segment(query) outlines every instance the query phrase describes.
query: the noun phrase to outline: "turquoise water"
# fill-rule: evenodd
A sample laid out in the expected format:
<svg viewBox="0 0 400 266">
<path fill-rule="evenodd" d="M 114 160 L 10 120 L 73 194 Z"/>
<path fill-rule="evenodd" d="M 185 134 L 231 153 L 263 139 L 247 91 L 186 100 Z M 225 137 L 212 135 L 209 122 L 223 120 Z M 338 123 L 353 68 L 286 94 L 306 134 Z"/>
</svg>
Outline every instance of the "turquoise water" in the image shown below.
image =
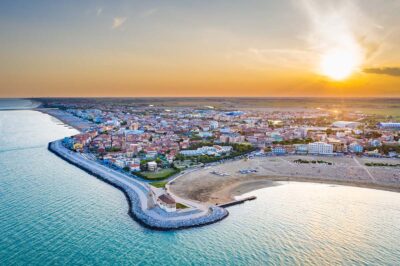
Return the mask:
<svg viewBox="0 0 400 266">
<path fill-rule="evenodd" d="M 61 160 L 47 151 L 46 146 L 48 141 L 76 133 L 76 131 L 63 126 L 49 116 L 35 111 L 23 110 L 19 111 L 0 111 L 0 265 L 50 265 L 59 264 L 112 265 L 116 264 L 131 265 L 254 265 L 307 264 L 398 265 L 400 258 L 400 194 L 369 189 L 306 183 L 287 183 L 249 193 L 258 196 L 257 200 L 230 208 L 230 216 L 221 222 L 204 227 L 172 232 L 151 231 L 140 226 L 127 215 L 128 205 L 121 192 Z"/>
</svg>

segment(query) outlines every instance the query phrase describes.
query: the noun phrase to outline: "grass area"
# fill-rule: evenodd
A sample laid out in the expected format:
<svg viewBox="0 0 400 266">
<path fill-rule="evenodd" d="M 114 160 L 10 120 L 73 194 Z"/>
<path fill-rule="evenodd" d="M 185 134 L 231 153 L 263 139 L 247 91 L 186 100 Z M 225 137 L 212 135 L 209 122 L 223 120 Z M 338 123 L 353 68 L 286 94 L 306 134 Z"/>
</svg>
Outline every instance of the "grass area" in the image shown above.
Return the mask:
<svg viewBox="0 0 400 266">
<path fill-rule="evenodd" d="M 400 167 L 400 164 L 394 164 L 382 163 L 378 163 L 368 162 L 370 163 L 365 163 L 366 166 L 379 167 Z"/>
<path fill-rule="evenodd" d="M 158 182 L 152 182 L 149 184 L 157 188 L 165 188 L 165 185 L 169 182 L 167 181 L 162 181 Z"/>
<path fill-rule="evenodd" d="M 162 180 L 166 179 L 179 172 L 179 170 L 172 168 L 167 168 L 152 172 L 139 172 L 134 174 L 145 179 L 150 180 Z"/>
<path fill-rule="evenodd" d="M 185 161 L 189 160 L 196 163 L 210 163 L 219 161 L 227 159 L 231 159 L 240 156 L 244 155 L 256 150 L 251 144 L 245 143 L 230 143 L 226 144 L 222 144 L 225 145 L 232 146 L 233 150 L 230 152 L 224 155 L 219 156 L 209 155 L 187 156 L 181 155 L 183 154 L 179 154 L 175 157 L 175 161 Z M 198 143 L 194 145 L 192 145 L 190 149 L 194 149 L 200 147 L 213 145 L 213 143 L 207 143 L 201 142 L 203 143 Z"/>
<path fill-rule="evenodd" d="M 179 209 L 184 209 L 189 207 L 181 203 L 176 203 L 176 208 Z"/>
<path fill-rule="evenodd" d="M 298 159 L 293 161 L 295 162 L 293 163 L 309 164 L 309 163 L 314 164 L 323 164 L 332 165 L 332 163 L 330 162 L 325 161 L 321 160 L 313 160 L 309 161 L 309 160 Z"/>
<path fill-rule="evenodd" d="M 299 139 L 285 140 L 278 142 L 279 141 L 274 141 L 273 144 L 289 145 L 300 144 L 307 144 L 313 142 L 313 140 L 309 138 L 305 139 Z"/>
</svg>

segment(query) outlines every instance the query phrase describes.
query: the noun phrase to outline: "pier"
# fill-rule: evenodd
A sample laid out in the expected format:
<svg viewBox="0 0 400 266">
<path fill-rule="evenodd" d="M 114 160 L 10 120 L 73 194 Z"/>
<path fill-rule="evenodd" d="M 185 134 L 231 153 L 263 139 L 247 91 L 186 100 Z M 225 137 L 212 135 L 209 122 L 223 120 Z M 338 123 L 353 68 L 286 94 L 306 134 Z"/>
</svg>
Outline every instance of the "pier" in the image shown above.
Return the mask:
<svg viewBox="0 0 400 266">
<path fill-rule="evenodd" d="M 217 206 L 225 208 L 240 204 L 241 204 L 247 201 L 255 200 L 256 198 L 256 196 L 250 196 L 245 198 L 237 200 L 236 200 L 226 203 L 217 205 Z"/>
</svg>

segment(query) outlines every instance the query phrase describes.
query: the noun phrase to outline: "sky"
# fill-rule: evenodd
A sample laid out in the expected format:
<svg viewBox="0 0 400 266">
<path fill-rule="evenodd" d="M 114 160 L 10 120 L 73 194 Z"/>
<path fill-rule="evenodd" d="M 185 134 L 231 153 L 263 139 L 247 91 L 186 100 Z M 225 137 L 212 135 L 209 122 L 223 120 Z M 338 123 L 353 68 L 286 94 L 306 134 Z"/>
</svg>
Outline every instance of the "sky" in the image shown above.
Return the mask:
<svg viewBox="0 0 400 266">
<path fill-rule="evenodd" d="M 171 0 L 147 1 L 52 1 L 37 1 L 1 0 L 0 5 L 0 97 L 91 97 L 194 96 L 308 97 L 312 96 L 359 97 L 400 97 L 400 0 L 317 0 L 223 0 L 175 1 Z"/>
</svg>

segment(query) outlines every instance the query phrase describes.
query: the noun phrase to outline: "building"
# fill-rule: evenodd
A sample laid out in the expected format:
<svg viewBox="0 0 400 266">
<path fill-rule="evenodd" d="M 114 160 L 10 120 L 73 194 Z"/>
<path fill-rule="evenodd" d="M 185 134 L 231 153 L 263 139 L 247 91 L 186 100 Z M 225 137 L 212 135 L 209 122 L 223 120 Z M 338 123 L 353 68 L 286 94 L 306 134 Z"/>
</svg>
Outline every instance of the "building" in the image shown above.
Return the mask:
<svg viewBox="0 0 400 266">
<path fill-rule="evenodd" d="M 363 146 L 356 142 L 354 142 L 349 145 L 349 150 L 354 153 L 362 153 L 363 151 Z"/>
<path fill-rule="evenodd" d="M 276 155 L 282 155 L 286 154 L 286 149 L 283 147 L 281 146 L 277 146 L 272 148 L 272 153 Z"/>
<path fill-rule="evenodd" d="M 75 143 L 73 138 L 69 137 L 65 137 L 62 142 L 64 146 L 70 149 L 72 149 L 74 144 Z"/>
<path fill-rule="evenodd" d="M 157 197 L 157 203 L 160 208 L 168 212 L 175 212 L 176 210 L 176 203 L 175 201 L 169 194 L 165 193 Z"/>
<path fill-rule="evenodd" d="M 220 131 L 221 134 L 228 134 L 232 132 L 230 128 L 228 127 L 223 127 L 225 128 L 221 128 Z"/>
<path fill-rule="evenodd" d="M 137 154 L 141 149 L 140 145 L 136 143 L 132 143 L 134 144 L 129 144 L 129 148 L 128 146 L 127 151 L 134 153 L 132 154 Z"/>
<path fill-rule="evenodd" d="M 219 140 L 220 138 L 220 142 L 225 143 L 241 143 L 245 141 L 245 137 L 240 134 L 236 133 L 223 133 L 225 134 L 221 134 Z"/>
<path fill-rule="evenodd" d="M 79 151 L 83 150 L 83 144 L 81 143 L 74 143 L 73 145 L 73 149 L 77 151 Z"/>
<path fill-rule="evenodd" d="M 341 128 L 350 128 L 354 129 L 358 127 L 358 126 L 362 124 L 358 122 L 348 121 L 337 121 L 333 123 L 332 122 L 332 127 Z"/>
<path fill-rule="evenodd" d="M 115 159 L 114 165 L 119 168 L 124 168 L 126 166 L 125 161 L 121 159 L 117 159 L 116 161 Z"/>
<path fill-rule="evenodd" d="M 333 138 L 327 138 L 327 143 L 333 145 L 333 151 L 336 152 L 345 152 L 347 151 L 347 147 L 346 144 L 337 139 Z"/>
<path fill-rule="evenodd" d="M 209 125 L 210 123 L 210 129 L 213 130 L 217 129 L 219 126 L 219 125 L 218 121 L 210 121 Z"/>
<path fill-rule="evenodd" d="M 213 133 L 211 132 L 206 131 L 202 131 L 198 133 L 199 136 L 203 138 L 205 138 L 212 137 L 213 135 Z"/>
<path fill-rule="evenodd" d="M 156 171 L 157 169 L 157 163 L 154 161 L 150 161 L 152 162 L 148 162 L 147 165 L 148 171 Z"/>
<path fill-rule="evenodd" d="M 308 152 L 308 145 L 306 144 L 296 144 L 294 145 L 295 149 L 295 153 L 298 154 L 307 154 Z"/>
<path fill-rule="evenodd" d="M 382 146 L 382 145 L 381 141 L 377 139 L 374 139 L 369 141 L 369 145 L 373 147 L 377 147 Z"/>
<path fill-rule="evenodd" d="M 315 142 L 313 143 L 309 143 L 308 146 L 308 150 L 309 154 L 316 154 L 325 155 L 329 155 L 333 154 L 333 146 L 332 144 L 328 144 L 324 142 Z"/>
<path fill-rule="evenodd" d="M 382 129 L 399 129 L 400 131 L 400 122 L 381 122 L 377 124 L 378 127 Z"/>
<path fill-rule="evenodd" d="M 129 165 L 131 171 L 137 172 L 141 170 L 140 168 L 140 164 L 136 163 L 132 163 L 131 165 L 130 163 L 130 167 Z"/>
<path fill-rule="evenodd" d="M 283 141 L 283 138 L 279 132 L 272 132 L 271 135 L 270 135 L 274 142 L 279 142 Z"/>
<path fill-rule="evenodd" d="M 221 146 L 216 145 L 212 146 L 205 146 L 198 148 L 195 150 L 183 150 L 179 153 L 185 156 L 191 156 L 210 155 L 218 155 L 231 152 L 232 151 L 232 147 L 230 146 Z"/>
<path fill-rule="evenodd" d="M 139 128 L 139 123 L 132 123 L 130 127 L 131 130 L 137 131 Z"/>
<path fill-rule="evenodd" d="M 228 143 L 229 141 L 229 136 L 226 134 L 221 134 L 219 139 L 221 143 Z"/>
<path fill-rule="evenodd" d="M 150 209 L 155 208 L 153 207 L 159 206 L 159 207 L 167 212 L 175 212 L 176 210 L 176 201 L 168 194 L 164 188 L 157 188 L 150 186 L 149 188 L 149 192 L 147 196 L 148 200 L 148 204 L 147 208 Z"/>
<path fill-rule="evenodd" d="M 372 151 L 367 151 L 365 154 L 369 156 L 375 157 L 379 157 L 382 155 L 380 154 L 378 149 L 376 149 Z"/>
</svg>

